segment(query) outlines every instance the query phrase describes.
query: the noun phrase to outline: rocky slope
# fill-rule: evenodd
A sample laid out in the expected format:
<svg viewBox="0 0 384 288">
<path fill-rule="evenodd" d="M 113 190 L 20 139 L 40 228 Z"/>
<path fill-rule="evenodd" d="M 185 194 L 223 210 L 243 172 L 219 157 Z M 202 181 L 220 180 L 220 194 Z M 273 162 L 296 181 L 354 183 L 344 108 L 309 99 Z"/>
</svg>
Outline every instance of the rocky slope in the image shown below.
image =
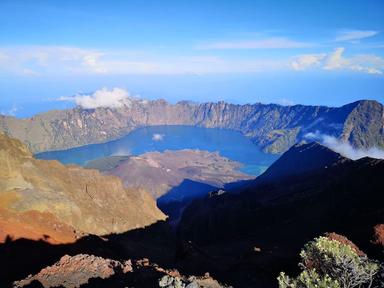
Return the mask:
<svg viewBox="0 0 384 288">
<path fill-rule="evenodd" d="M 14 287 L 25 287 L 29 285 L 34 281 L 41 283 L 42 286 L 47 287 L 54 287 L 63 286 L 69 288 L 75 288 L 87 283 L 90 279 L 95 278 L 105 279 L 110 277 L 118 271 L 124 273 L 132 272 L 132 266 L 130 260 L 123 263 L 109 259 L 105 259 L 101 257 L 96 257 L 92 255 L 80 254 L 72 257 L 68 255 L 63 256 L 58 262 L 51 266 L 45 268 L 35 275 L 14 283 Z"/>
<path fill-rule="evenodd" d="M 259 176 L 247 187 L 236 194 L 232 193 L 211 196 L 195 201 L 185 209 L 179 225 L 179 232 L 184 239 L 189 239 L 206 252 L 217 257 L 217 262 L 240 266 L 238 277 L 248 277 L 248 281 L 264 287 L 270 287 L 266 284 L 260 285 L 260 279 L 272 279 L 282 270 L 295 270 L 289 263 L 294 260 L 301 247 L 309 240 L 328 231 L 333 231 L 347 236 L 376 258 L 383 257 L 382 252 L 372 247 L 371 241 L 376 226 L 376 243 L 380 243 L 380 228 L 377 224 L 383 223 L 384 183 L 381 178 L 384 172 L 384 160 L 365 158 L 354 161 L 343 157 L 318 144 L 310 143 L 296 146 L 289 150 L 265 173 L 268 177 Z M 316 163 L 312 163 L 306 158 L 311 155 L 310 159 Z M 294 173 L 297 168 L 300 174 Z"/>
<path fill-rule="evenodd" d="M 176 270 L 163 269 L 156 264 L 152 263 L 146 258 L 135 261 L 127 260 L 122 262 L 86 254 L 81 254 L 73 256 L 66 255 L 53 265 L 45 268 L 35 275 L 31 275 L 25 279 L 13 283 L 14 288 L 30 287 L 33 284 L 46 288 L 55 287 L 73 288 L 84 287 L 144 287 L 152 288 L 156 287 L 171 288 L 221 288 L 230 287 L 221 284 L 208 275 L 202 277 L 188 276 L 182 275 Z"/>
<path fill-rule="evenodd" d="M 12 139 L 0 133 L 0 234 L 2 242 L 8 236 L 15 238 L 45 239 L 54 243 L 59 242 L 70 242 L 83 233 L 99 234 L 98 235 L 123 232 L 135 228 L 144 227 L 166 217 L 157 208 L 154 200 L 147 192 L 141 189 L 126 189 L 117 177 L 101 175 L 97 170 L 84 169 L 77 166 L 65 166 L 56 161 L 36 160 L 25 146 L 18 140 Z"/>
<path fill-rule="evenodd" d="M 166 151 L 162 153 L 158 152 L 150 152 L 137 156 L 114 156 L 97 159 L 88 163 L 86 167 L 96 168 L 108 175 L 112 175 L 117 176 L 122 179 L 124 186 L 133 189 L 142 188 L 150 192 L 157 201 L 158 206 L 163 212 L 169 216 L 171 222 L 177 221 L 180 217 L 182 211 L 193 199 L 207 195 L 208 193 L 225 187 L 230 183 L 238 183 L 255 178 L 239 171 L 241 164 L 221 156 L 216 152 L 212 152 L 186 149 L 186 150 Z"/>
<path fill-rule="evenodd" d="M 101 108 L 84 110 L 79 108 L 43 113 L 27 119 L 21 119 L 5 116 L 0 116 L 0 129 L 12 137 L 20 139 L 34 152 L 64 149 L 92 143 L 99 143 L 120 137 L 138 127 L 156 125 L 192 125 L 232 129 L 240 131 L 266 152 L 279 153 L 283 152 L 303 138 L 307 133 L 317 131 L 349 141 L 354 147 L 363 148 L 375 146 L 384 148 L 384 109 L 382 104 L 374 101 L 359 101 L 337 108 L 332 108 L 321 106 L 283 106 L 272 104 L 256 104 L 236 105 L 223 102 L 196 104 L 184 101 L 173 105 L 163 100 L 149 101 L 136 100 L 128 105 L 118 109 Z"/>
<path fill-rule="evenodd" d="M 81 282 L 86 287 L 155 287 L 163 285 L 189 285 L 197 279 L 207 281 L 198 283 L 202 287 L 211 287 L 215 281 L 206 277 L 189 278 L 183 275 L 203 275 L 207 271 L 221 282 L 230 284 L 236 287 L 276 287 L 276 277 L 281 270 L 291 274 L 297 274 L 296 257 L 304 244 L 318 235 L 331 231 L 345 235 L 356 243 L 369 256 L 382 254 L 381 237 L 383 214 L 382 208 L 384 184 L 381 180 L 384 170 L 384 161 L 366 158 L 354 161 L 345 158 L 316 143 L 295 145 L 278 160 L 275 167 L 266 172 L 273 180 L 255 180 L 236 194 L 232 193 L 212 193 L 205 198 L 194 202 L 186 209 L 176 234 L 165 222 L 159 222 L 144 228 L 102 237 L 88 236 L 69 244 L 51 245 L 45 241 L 36 241 L 21 239 L 0 244 L 0 263 L 8 263 L 0 272 L 0 284 L 25 279 L 14 284 L 40 288 L 43 281 L 48 288 L 50 284 L 74 285 Z M 8 154 L 17 155 L 24 153 L 26 159 L 32 159 L 30 154 L 18 141 L 12 140 L 4 149 L 9 149 Z M 121 159 L 114 159 L 107 167 L 118 166 Z M 156 265 L 147 260 L 137 260 L 145 257 L 161 265 Z M 376 251 L 371 246 L 379 247 L 381 253 L 371 254 Z M 297 170 L 301 173 L 288 173 Z M 179 273 L 171 268 L 178 268 Z M 11 177 L 3 177 L 8 181 Z"/>
<path fill-rule="evenodd" d="M 234 231 L 229 232 L 228 227 L 241 230 L 254 228 L 260 229 L 264 226 L 285 223 L 295 226 L 314 221 L 303 233 L 310 233 L 311 229 L 319 229 L 323 226 L 331 225 L 324 232 L 334 230 L 337 226 L 346 229 L 352 225 L 354 218 L 353 230 L 348 232 L 355 234 L 361 229 L 372 229 L 377 224 L 381 223 L 384 217 L 381 205 L 383 198 L 384 184 L 379 177 L 384 171 L 384 160 L 365 158 L 355 161 L 345 158 L 334 152 L 316 143 L 310 143 L 295 146 L 282 155 L 266 172 L 237 194 L 228 193 L 223 195 L 205 198 L 192 204 L 185 212 L 180 227 L 187 233 L 191 233 L 207 240 L 212 241 L 225 235 L 233 235 Z M 242 223 L 236 226 L 229 226 L 227 221 Z M 365 222 L 371 224 L 365 226 L 356 224 Z M 309 159 L 316 163 L 308 162 L 308 155 L 313 155 Z M 201 233 L 194 233 L 195 227 Z M 214 229 L 214 236 L 208 230 Z M 294 173 L 297 169 L 301 173 Z"/>
<path fill-rule="evenodd" d="M 313 171 L 330 167 L 337 165 L 341 163 L 351 161 L 346 158 L 326 147 L 316 142 L 308 143 L 302 142 L 293 146 L 276 161 L 261 175 L 254 182 L 259 184 L 263 182 L 269 182 L 277 179 L 281 180 L 296 175 L 304 175 Z"/>
</svg>

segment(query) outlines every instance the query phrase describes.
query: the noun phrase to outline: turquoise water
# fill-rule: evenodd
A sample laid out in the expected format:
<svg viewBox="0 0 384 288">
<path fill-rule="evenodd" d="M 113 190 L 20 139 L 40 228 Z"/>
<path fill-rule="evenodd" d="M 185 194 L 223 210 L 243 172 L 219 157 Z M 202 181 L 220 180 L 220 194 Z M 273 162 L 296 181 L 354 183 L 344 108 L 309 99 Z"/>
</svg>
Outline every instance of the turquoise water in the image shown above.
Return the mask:
<svg viewBox="0 0 384 288">
<path fill-rule="evenodd" d="M 117 140 L 111 141 L 106 143 L 86 145 L 81 147 L 58 151 L 46 152 L 37 154 L 35 158 L 44 159 L 55 159 L 65 164 L 71 163 L 81 165 L 85 165 L 87 161 L 107 156 L 116 155 L 138 155 L 146 152 L 155 151 L 190 149 L 194 149 L 207 150 L 212 152 L 217 151 L 223 156 L 236 161 L 240 162 L 245 165 L 239 170 L 251 175 L 260 175 L 278 156 L 264 153 L 247 138 L 239 132 L 231 130 L 211 128 L 204 128 L 188 126 L 153 126 L 149 127 L 139 128 L 127 135 Z"/>
</svg>

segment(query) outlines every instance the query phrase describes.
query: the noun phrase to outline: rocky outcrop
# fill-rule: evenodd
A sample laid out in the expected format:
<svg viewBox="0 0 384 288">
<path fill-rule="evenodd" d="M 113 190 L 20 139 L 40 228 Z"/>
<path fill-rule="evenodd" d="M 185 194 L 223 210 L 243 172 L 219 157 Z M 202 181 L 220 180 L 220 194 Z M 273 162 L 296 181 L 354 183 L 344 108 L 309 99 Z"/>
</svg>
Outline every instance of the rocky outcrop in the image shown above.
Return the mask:
<svg viewBox="0 0 384 288">
<path fill-rule="evenodd" d="M 127 273 L 132 271 L 131 261 L 126 261 L 123 263 L 109 259 L 105 259 L 101 257 L 97 257 L 92 255 L 81 254 L 73 256 L 65 255 L 56 263 L 43 269 L 37 274 L 32 276 L 32 275 L 25 279 L 14 283 L 14 287 L 25 287 L 29 285 L 34 281 L 37 281 L 42 284 L 44 288 L 54 287 L 77 288 L 84 284 L 88 283 L 89 280 L 93 278 L 98 278 L 105 279 L 110 277 L 117 272 Z"/>
<path fill-rule="evenodd" d="M 0 133 L 0 221 L 1 225 L 0 232 L 1 240 L 8 236 L 15 238 L 45 239 L 54 243 L 71 241 L 84 233 L 96 234 L 98 235 L 124 232 L 131 229 L 147 226 L 159 220 L 165 219 L 165 215 L 156 207 L 156 203 L 150 195 L 142 189 L 125 189 L 119 178 L 112 176 L 105 176 L 96 170 L 84 169 L 77 166 L 65 166 L 56 161 L 36 160 L 24 145 L 18 140 L 10 138 Z"/>
<path fill-rule="evenodd" d="M 31 284 L 41 285 L 45 288 L 62 287 L 67 288 L 90 287 L 142 287 L 183 288 L 224 288 L 230 286 L 222 285 L 207 274 L 202 277 L 188 276 L 182 275 L 176 270 L 163 269 L 156 264 L 152 263 L 146 258 L 135 261 L 127 260 L 122 262 L 86 254 L 80 254 L 73 256 L 64 255 L 58 262 L 51 266 L 45 268 L 35 275 L 31 275 L 25 279 L 13 283 L 14 288 L 30 287 Z"/>
<path fill-rule="evenodd" d="M 373 243 L 374 243 L 383 247 L 384 247 L 384 224 L 377 224 L 379 225 L 375 225 L 374 230 L 374 238 Z"/>
<path fill-rule="evenodd" d="M 353 146 L 360 148 L 366 148 L 374 146 L 384 147 L 384 132 L 383 105 L 374 101 L 359 101 L 337 108 L 298 105 L 292 106 L 282 106 L 274 104 L 256 104 L 236 105 L 223 102 L 196 104 L 184 101 L 176 104 L 170 104 L 163 100 L 149 101 L 141 101 L 137 100 L 119 109 L 101 108 L 87 110 L 78 108 L 67 110 L 51 111 L 26 119 L 18 119 L 14 117 L 0 116 L 0 129 L 12 137 L 17 138 L 24 142 L 34 153 L 43 151 L 65 149 L 92 143 L 105 142 L 123 136 L 138 127 L 157 125 L 190 125 L 211 128 L 223 128 L 236 130 L 241 132 L 266 152 L 275 153 L 283 152 L 303 138 L 305 134 L 316 131 L 350 141 Z"/>
</svg>

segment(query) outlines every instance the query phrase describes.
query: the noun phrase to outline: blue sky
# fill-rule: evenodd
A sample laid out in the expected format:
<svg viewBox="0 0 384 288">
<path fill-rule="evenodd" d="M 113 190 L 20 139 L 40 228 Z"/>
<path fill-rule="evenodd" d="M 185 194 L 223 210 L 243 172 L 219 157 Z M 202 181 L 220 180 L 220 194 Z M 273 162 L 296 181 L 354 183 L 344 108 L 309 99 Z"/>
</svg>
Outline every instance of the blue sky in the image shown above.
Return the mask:
<svg viewBox="0 0 384 288">
<path fill-rule="evenodd" d="M 74 103 L 55 100 L 80 93 L 91 93 L 104 87 L 121 87 L 133 94 L 149 99 L 164 98 L 173 102 L 180 100 L 211 101 L 225 100 L 237 103 L 251 103 L 256 102 L 288 104 L 317 104 L 337 106 L 360 99 L 375 99 L 384 103 L 384 1 L 342 1 L 208 1 L 37 1 L 0 0 L 0 113 L 27 116 L 46 109 L 70 107 Z"/>
</svg>

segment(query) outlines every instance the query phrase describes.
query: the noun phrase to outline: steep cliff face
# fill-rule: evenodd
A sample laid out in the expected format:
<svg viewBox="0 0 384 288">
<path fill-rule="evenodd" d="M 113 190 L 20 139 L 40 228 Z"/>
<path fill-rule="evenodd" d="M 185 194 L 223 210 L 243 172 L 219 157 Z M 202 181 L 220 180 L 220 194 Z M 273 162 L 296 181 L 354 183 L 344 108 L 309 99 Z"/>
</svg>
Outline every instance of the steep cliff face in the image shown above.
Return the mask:
<svg viewBox="0 0 384 288">
<path fill-rule="evenodd" d="M 384 147 L 384 106 L 377 102 L 373 101 L 359 101 L 357 104 L 345 120 L 342 135 L 341 134 L 342 139 L 347 140 L 359 147 L 370 147 L 375 146 Z"/>
<path fill-rule="evenodd" d="M 96 170 L 83 169 L 77 166 L 65 166 L 56 161 L 35 160 L 26 147 L 19 141 L 0 134 L 0 220 L 1 224 L 0 233 L 4 239 L 8 234 L 16 237 L 39 238 L 43 235 L 47 235 L 54 242 L 69 241 L 75 237 L 77 233 L 105 234 L 123 232 L 134 228 L 143 227 L 165 218 L 150 195 L 146 191 L 138 189 L 125 189 L 119 179 L 113 176 L 105 176 Z"/>
<path fill-rule="evenodd" d="M 256 104 L 236 105 L 223 102 L 196 104 L 184 101 L 173 105 L 163 100 L 149 101 L 135 100 L 130 105 L 117 109 L 101 108 L 84 110 L 79 108 L 43 113 L 27 119 L 17 119 L 13 117 L 0 116 L 0 130 L 5 132 L 12 137 L 20 139 L 34 152 L 64 149 L 92 143 L 100 143 L 120 137 L 138 127 L 156 125 L 194 125 L 211 128 L 225 128 L 240 131 L 265 151 L 273 153 L 280 153 L 285 151 L 303 137 L 306 133 L 318 131 L 322 133 L 348 140 L 356 147 L 384 146 L 383 133 L 383 105 L 374 101 L 360 101 L 337 108 L 298 105 L 292 106 L 283 106 L 272 104 Z"/>
</svg>

